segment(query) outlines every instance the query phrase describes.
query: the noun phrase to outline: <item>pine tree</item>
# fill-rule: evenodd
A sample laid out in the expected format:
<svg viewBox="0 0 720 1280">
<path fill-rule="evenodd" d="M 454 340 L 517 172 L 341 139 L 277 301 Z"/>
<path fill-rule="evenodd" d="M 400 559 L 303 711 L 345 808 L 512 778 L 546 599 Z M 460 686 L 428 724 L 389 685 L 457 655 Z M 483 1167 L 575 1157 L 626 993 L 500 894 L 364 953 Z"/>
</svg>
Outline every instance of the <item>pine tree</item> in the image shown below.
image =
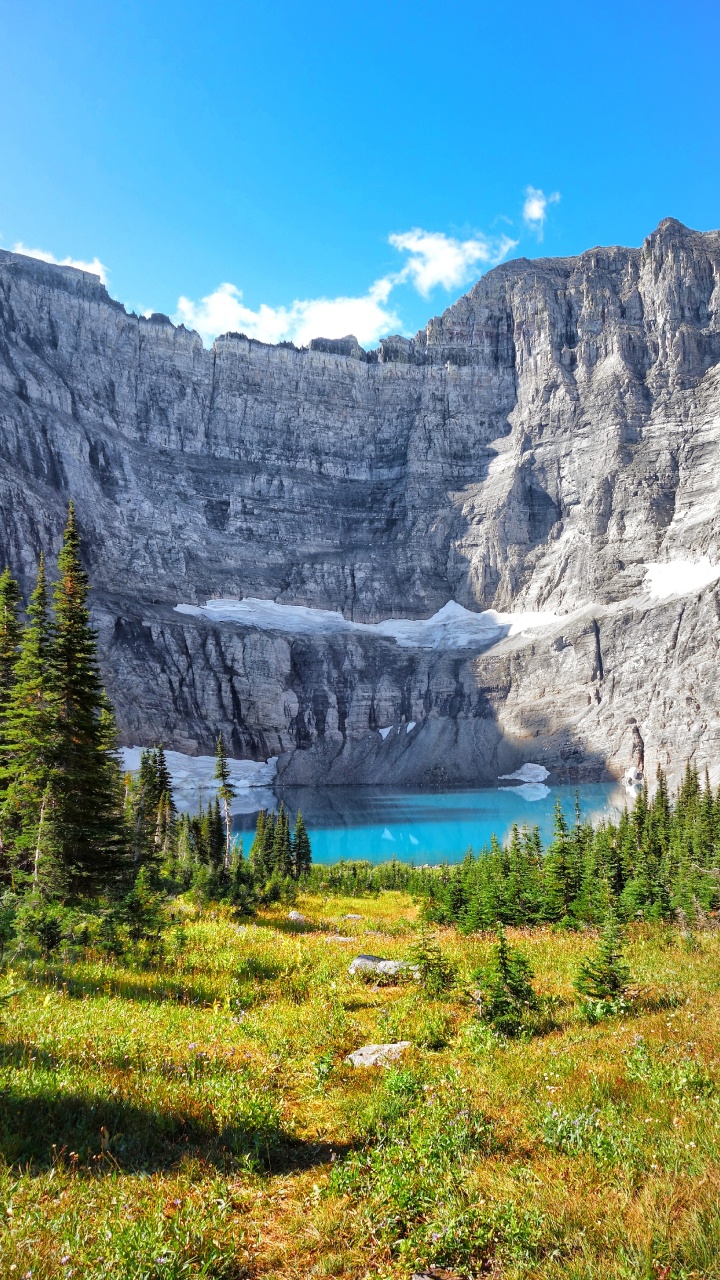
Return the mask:
<svg viewBox="0 0 720 1280">
<path fill-rule="evenodd" d="M 236 792 L 230 781 L 230 772 L 228 767 L 222 735 L 217 738 L 216 759 L 214 777 L 218 784 L 217 794 L 222 804 L 225 824 L 225 867 L 229 869 L 230 861 L 232 828 L 230 806 Z"/>
<path fill-rule="evenodd" d="M 6 567 L 0 578 L 0 725 L 5 717 L 12 688 L 15 682 L 15 667 L 18 659 L 22 628 L 19 617 L 21 599 L 18 585 Z"/>
<path fill-rule="evenodd" d="M 515 1035 L 526 1025 L 531 1014 L 537 1010 L 539 1002 L 532 985 L 533 972 L 529 963 L 523 954 L 508 944 L 503 925 L 497 924 L 497 942 L 493 949 L 489 965 L 483 974 L 483 1017 L 490 1021 L 497 1030 L 506 1035 Z"/>
<path fill-rule="evenodd" d="M 312 860 L 311 844 L 301 811 L 298 809 L 292 841 L 292 858 L 294 877 L 298 879 L 310 872 Z"/>
<path fill-rule="evenodd" d="M 292 875 L 293 865 L 288 816 L 281 801 L 280 809 L 275 827 L 272 851 L 272 869 L 274 874 L 282 879 Z"/>
<path fill-rule="evenodd" d="M 37 583 L 28 608 L 28 624 L 22 636 L 19 657 L 14 669 L 15 681 L 9 690 L 2 726 L 2 745 L 5 762 L 0 774 L 6 789 L 0 819 L 0 842 L 6 875 L 12 866 L 14 876 L 32 876 L 36 880 L 52 870 L 44 858 L 40 866 L 40 847 L 43 837 L 42 827 L 47 819 L 46 838 L 54 805 L 55 764 L 58 746 L 58 707 L 50 676 L 50 658 L 52 642 L 52 628 L 49 616 L 44 562 L 41 556 L 38 568 Z"/>
<path fill-rule="evenodd" d="M 59 856 L 64 868 L 68 892 L 77 893 L 92 891 L 115 882 L 124 870 L 127 848 L 126 831 L 123 819 L 120 772 L 107 721 L 101 714 L 109 709 L 97 666 L 95 633 L 91 629 L 87 604 L 89 584 L 80 556 L 80 540 L 71 502 L 57 569 L 59 576 L 54 592 L 54 633 L 50 650 L 50 681 L 57 708 L 57 749 L 54 772 L 54 820 Z"/>
<path fill-rule="evenodd" d="M 623 935 L 615 914 L 611 911 L 607 916 L 597 951 L 594 957 L 589 957 L 582 963 L 574 985 L 579 994 L 594 1000 L 614 1000 L 622 997 L 630 981 L 630 970 L 623 957 Z"/>
</svg>

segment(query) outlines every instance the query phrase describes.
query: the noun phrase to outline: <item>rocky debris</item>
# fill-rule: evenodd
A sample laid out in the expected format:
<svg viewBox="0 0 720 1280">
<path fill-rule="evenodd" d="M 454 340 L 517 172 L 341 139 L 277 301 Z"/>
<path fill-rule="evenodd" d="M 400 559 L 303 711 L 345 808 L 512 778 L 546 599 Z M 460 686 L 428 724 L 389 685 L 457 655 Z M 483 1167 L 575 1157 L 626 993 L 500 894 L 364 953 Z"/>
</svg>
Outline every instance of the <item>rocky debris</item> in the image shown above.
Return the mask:
<svg viewBox="0 0 720 1280">
<path fill-rule="evenodd" d="M 328 943 L 354 943 L 357 941 L 354 937 L 338 935 L 328 935 L 323 940 Z"/>
<path fill-rule="evenodd" d="M 666 218 L 639 248 L 595 248 L 574 258 L 509 261 L 485 275 L 467 294 L 412 339 L 390 337 L 368 354 L 351 338 L 316 341 L 308 351 L 224 335 L 206 352 L 198 335 L 161 318 L 129 315 L 91 274 L 0 251 L 0 543 L 27 593 L 41 553 L 56 555 L 69 496 L 74 497 L 86 550 L 102 668 L 125 745 L 159 742 L 193 755 L 211 754 L 220 731 L 237 758 L 278 761 L 283 784 L 490 785 L 529 762 L 543 763 L 557 781 L 584 781 L 637 766 L 652 780 L 659 762 L 676 782 L 688 757 L 720 782 L 720 687 L 715 654 L 720 588 L 711 573 L 720 561 L 720 232 L 698 233 Z M 556 614 L 546 628 L 460 648 L 408 648 L 383 635 L 301 633 L 178 614 L 175 605 L 200 605 L 212 597 L 262 600 L 335 611 L 354 622 L 428 618 L 453 600 L 468 609 Z M 707 560 L 704 579 L 683 570 Z M 655 590 L 658 566 L 666 570 L 662 593 Z"/>
<path fill-rule="evenodd" d="M 296 910 L 290 910 L 287 916 L 288 921 L 298 924 L 303 924 L 307 923 L 307 917 Z"/>
<path fill-rule="evenodd" d="M 381 975 L 385 977 L 398 977 L 406 973 L 415 974 L 415 968 L 406 961 L 387 959 L 373 955 L 361 954 L 353 959 L 348 968 L 348 972 L 350 976 L 360 975 L 369 980 L 375 976 Z"/>
<path fill-rule="evenodd" d="M 360 920 L 363 918 L 362 915 L 355 913 L 349 913 L 342 917 L 345 920 Z"/>
<path fill-rule="evenodd" d="M 387 1066 L 396 1060 L 412 1046 L 411 1042 L 404 1041 L 388 1044 L 372 1044 L 364 1046 L 349 1054 L 345 1061 L 356 1067 Z"/>
</svg>

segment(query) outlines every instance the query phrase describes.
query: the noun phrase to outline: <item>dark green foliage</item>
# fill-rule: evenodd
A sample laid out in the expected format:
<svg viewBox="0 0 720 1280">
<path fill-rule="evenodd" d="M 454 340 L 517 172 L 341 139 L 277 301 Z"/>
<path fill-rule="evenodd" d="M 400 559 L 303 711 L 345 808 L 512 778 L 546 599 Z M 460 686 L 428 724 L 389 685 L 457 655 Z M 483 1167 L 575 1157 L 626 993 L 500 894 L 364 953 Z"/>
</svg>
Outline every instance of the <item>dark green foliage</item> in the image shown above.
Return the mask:
<svg viewBox="0 0 720 1280">
<path fill-rule="evenodd" d="M 0 578 L 0 717 L 5 716 L 11 691 L 15 682 L 15 666 L 18 658 L 22 631 L 19 615 L 21 599 L 18 585 L 6 567 Z"/>
<path fill-rule="evenodd" d="M 63 939 L 67 913 L 59 903 L 49 902 L 37 895 L 33 895 L 26 900 L 18 911 L 15 924 L 18 940 L 25 945 L 29 940 L 39 945 L 42 954 L 46 956 L 57 950 Z"/>
<path fill-rule="evenodd" d="M 57 854 L 70 893 L 91 891 L 118 878 L 123 870 L 127 848 L 118 762 L 114 752 L 114 726 L 97 667 L 96 640 L 90 625 L 87 603 L 89 584 L 80 557 L 80 539 L 71 502 L 58 563 L 58 579 L 54 592 L 54 632 L 50 649 L 50 679 L 57 712 L 57 742 L 52 783 L 52 817 Z"/>
<path fill-rule="evenodd" d="M 45 858 L 40 862 L 43 841 L 49 832 L 53 793 L 57 780 L 56 764 L 59 747 L 59 712 L 57 695 L 51 679 L 51 653 L 54 636 L 49 613 L 44 564 L 41 556 L 38 570 L 37 583 L 28 607 L 28 624 L 22 636 L 19 657 L 14 669 L 14 682 L 9 689 L 1 724 L 3 755 L 6 762 L 2 774 L 5 791 L 0 819 L 4 876 L 20 887 L 29 880 L 51 879 L 55 863 Z"/>
<path fill-rule="evenodd" d="M 522 953 L 508 944 L 502 924 L 497 927 L 497 942 L 493 948 L 490 961 L 487 967 L 480 975 L 483 994 L 482 1016 L 501 1034 L 513 1036 L 523 1030 L 531 1028 L 533 1017 L 539 1007 L 538 997 L 532 986 L 533 972 L 527 959 Z"/>
<path fill-rule="evenodd" d="M 453 967 L 443 954 L 433 933 L 429 931 L 426 924 L 422 922 L 418 939 L 411 949 L 408 958 L 416 972 L 418 980 L 425 993 L 433 997 L 439 997 L 453 986 L 455 981 L 455 972 Z"/>
<path fill-rule="evenodd" d="M 300 879 L 309 873 L 312 861 L 311 845 L 307 831 L 301 811 L 298 809 L 292 841 L 293 873 L 296 879 Z"/>
<path fill-rule="evenodd" d="M 574 984 L 576 989 L 580 995 L 595 1001 L 613 1001 L 621 999 L 627 989 L 630 979 L 630 970 L 623 957 L 623 935 L 615 914 L 611 911 L 607 916 L 596 955 L 584 960 Z"/>
</svg>

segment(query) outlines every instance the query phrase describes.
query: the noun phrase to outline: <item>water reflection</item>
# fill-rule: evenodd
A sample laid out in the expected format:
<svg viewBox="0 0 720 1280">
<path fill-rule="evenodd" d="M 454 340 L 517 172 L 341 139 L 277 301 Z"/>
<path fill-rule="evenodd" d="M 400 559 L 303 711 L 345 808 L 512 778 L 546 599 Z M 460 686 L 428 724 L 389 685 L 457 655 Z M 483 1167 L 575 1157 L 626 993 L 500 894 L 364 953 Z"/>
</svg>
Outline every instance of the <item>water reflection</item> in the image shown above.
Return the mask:
<svg viewBox="0 0 720 1280">
<path fill-rule="evenodd" d="M 301 809 L 310 833 L 314 861 L 325 863 L 351 858 L 380 862 L 392 858 L 419 863 L 461 860 L 469 847 L 477 850 L 488 843 L 493 833 L 504 841 L 513 823 L 538 826 L 544 841 L 551 837 L 555 803 L 559 799 L 569 820 L 573 819 L 576 793 L 583 816 L 594 821 L 618 817 L 625 805 L 625 795 L 614 784 L 600 783 L 577 786 L 524 787 L 414 793 L 379 787 L 277 788 L 274 794 L 265 790 L 257 795 L 247 794 L 247 811 L 234 819 L 234 831 L 245 834 L 254 830 L 256 812 L 262 807 L 277 808 L 281 799 L 293 817 Z M 273 805 L 267 804 L 269 794 L 273 797 Z"/>
</svg>

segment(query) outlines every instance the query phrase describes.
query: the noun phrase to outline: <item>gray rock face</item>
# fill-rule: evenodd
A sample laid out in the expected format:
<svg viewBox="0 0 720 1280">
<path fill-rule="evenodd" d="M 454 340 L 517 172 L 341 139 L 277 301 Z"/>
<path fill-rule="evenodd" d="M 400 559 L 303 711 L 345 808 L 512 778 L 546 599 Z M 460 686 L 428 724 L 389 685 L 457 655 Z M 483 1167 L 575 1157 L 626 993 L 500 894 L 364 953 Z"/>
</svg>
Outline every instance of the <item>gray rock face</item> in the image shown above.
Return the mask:
<svg viewBox="0 0 720 1280">
<path fill-rule="evenodd" d="M 510 262 L 489 273 L 463 298 L 412 340 L 393 336 L 368 354 L 352 339 L 316 341 L 303 351 L 226 334 L 207 352 L 198 337 L 160 316 L 139 319 L 111 300 L 96 277 L 0 251 L 0 537 L 3 555 L 29 588 L 40 550 L 55 555 L 68 498 L 74 497 L 86 542 L 104 670 L 125 743 L 156 742 L 189 752 L 210 751 L 220 729 L 238 756 L 278 757 L 285 782 L 491 783 L 527 759 L 547 764 L 555 780 L 620 775 L 630 766 L 664 764 L 674 776 L 688 755 L 717 769 L 720 729 L 716 639 L 720 602 L 717 584 L 657 601 L 643 591 L 647 563 L 701 559 L 720 563 L 720 232 L 696 233 L 667 218 L 639 249 L 594 249 L 576 258 Z M 539 631 L 461 650 L 409 648 L 363 633 L 301 635 L 177 614 L 176 603 L 201 603 L 213 596 L 261 598 L 340 611 L 354 621 L 427 617 L 452 598 L 472 610 L 553 611 L 560 619 Z"/>
</svg>

